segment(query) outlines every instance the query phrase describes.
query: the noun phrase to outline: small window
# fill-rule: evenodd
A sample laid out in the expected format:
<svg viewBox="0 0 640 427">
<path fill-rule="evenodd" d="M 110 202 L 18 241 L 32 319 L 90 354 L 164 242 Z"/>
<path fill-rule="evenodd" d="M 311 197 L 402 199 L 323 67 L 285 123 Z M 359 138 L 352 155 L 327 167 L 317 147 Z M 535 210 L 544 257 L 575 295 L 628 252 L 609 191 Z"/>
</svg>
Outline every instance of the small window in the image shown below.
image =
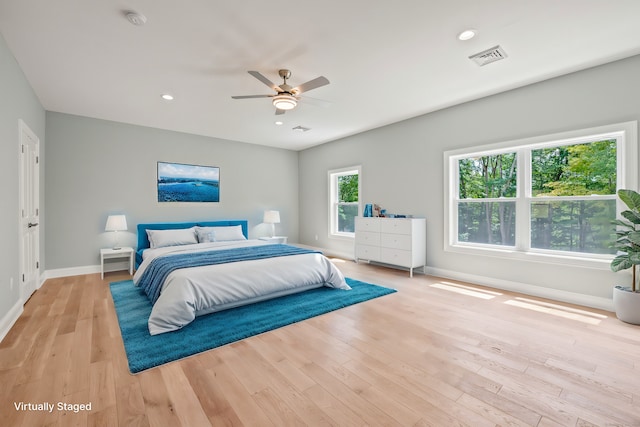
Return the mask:
<svg viewBox="0 0 640 427">
<path fill-rule="evenodd" d="M 360 214 L 360 167 L 359 166 L 329 172 L 329 182 L 330 228 L 329 232 L 330 236 L 353 238 L 355 229 L 355 218 Z"/>
<path fill-rule="evenodd" d="M 503 153 L 458 159 L 459 192 L 460 198 L 458 205 L 458 241 L 494 245 L 515 246 L 516 194 L 517 161 L 515 152 Z"/>
<path fill-rule="evenodd" d="M 535 249 L 600 254 L 615 254 L 615 250 L 610 243 L 615 240 L 615 229 L 611 224 L 616 216 L 617 156 L 618 138 L 611 138 L 602 140 L 577 144 L 537 149 L 531 150 L 531 196 L 530 200 L 531 220 L 531 248 Z"/>
</svg>

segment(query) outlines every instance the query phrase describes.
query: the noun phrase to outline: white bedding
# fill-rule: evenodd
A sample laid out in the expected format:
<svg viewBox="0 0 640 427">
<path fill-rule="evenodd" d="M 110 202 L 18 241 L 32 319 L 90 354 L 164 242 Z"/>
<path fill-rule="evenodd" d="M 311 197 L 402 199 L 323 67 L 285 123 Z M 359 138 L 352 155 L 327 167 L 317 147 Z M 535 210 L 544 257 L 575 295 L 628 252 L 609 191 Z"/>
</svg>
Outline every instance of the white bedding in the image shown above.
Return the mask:
<svg viewBox="0 0 640 427">
<path fill-rule="evenodd" d="M 179 329 L 191 322 L 198 316 L 259 301 L 323 286 L 345 289 L 350 289 L 340 271 L 323 254 L 312 253 L 181 269 L 170 273 L 162 287 L 160 296 L 154 305 L 148 323 L 150 335 L 154 335 Z M 141 276 L 150 263 L 157 257 L 207 250 L 221 250 L 239 247 L 270 244 L 259 240 L 205 243 L 144 250 L 143 261 L 134 275 L 134 284 L 138 285 Z"/>
</svg>

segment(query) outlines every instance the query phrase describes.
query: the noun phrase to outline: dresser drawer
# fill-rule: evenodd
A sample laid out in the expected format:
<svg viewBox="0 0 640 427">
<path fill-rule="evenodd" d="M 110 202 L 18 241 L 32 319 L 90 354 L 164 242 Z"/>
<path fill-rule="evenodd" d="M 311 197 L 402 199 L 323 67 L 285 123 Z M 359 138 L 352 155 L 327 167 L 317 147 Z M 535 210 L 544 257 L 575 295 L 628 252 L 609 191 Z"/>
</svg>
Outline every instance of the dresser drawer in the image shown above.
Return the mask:
<svg viewBox="0 0 640 427">
<path fill-rule="evenodd" d="M 412 267 L 412 256 L 410 251 L 408 251 L 397 249 L 385 248 L 381 248 L 381 254 L 380 261 L 384 263 L 392 264 L 400 266 L 408 267 Z"/>
<path fill-rule="evenodd" d="M 356 234 L 355 241 L 356 245 L 360 244 L 367 245 L 376 246 L 380 246 L 381 242 L 381 234 L 379 233 L 367 231 L 358 231 Z"/>
<path fill-rule="evenodd" d="M 355 226 L 356 232 L 361 232 L 365 231 L 374 232 L 380 232 L 380 218 L 360 217 L 355 217 Z"/>
<path fill-rule="evenodd" d="M 410 235 L 412 231 L 412 221 L 408 219 L 385 219 L 381 221 L 381 230 L 383 233 L 404 234 Z"/>
<path fill-rule="evenodd" d="M 356 244 L 355 249 L 355 255 L 356 259 L 363 259 L 373 261 L 380 261 L 381 256 L 380 255 L 381 250 L 380 247 L 365 245 Z"/>
<path fill-rule="evenodd" d="M 380 245 L 385 248 L 400 249 L 410 251 L 412 247 L 412 236 L 408 234 L 393 234 L 383 233 L 379 234 L 380 238 Z"/>
</svg>

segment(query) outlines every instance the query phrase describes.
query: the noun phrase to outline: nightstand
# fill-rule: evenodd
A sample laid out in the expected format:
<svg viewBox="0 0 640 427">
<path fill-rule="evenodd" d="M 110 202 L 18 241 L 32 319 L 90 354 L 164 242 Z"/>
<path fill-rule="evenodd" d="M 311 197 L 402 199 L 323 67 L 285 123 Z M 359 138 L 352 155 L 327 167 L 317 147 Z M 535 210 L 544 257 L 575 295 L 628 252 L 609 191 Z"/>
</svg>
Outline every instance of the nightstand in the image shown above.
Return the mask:
<svg viewBox="0 0 640 427">
<path fill-rule="evenodd" d="M 259 240 L 267 241 L 271 243 L 278 244 L 286 244 L 287 242 L 287 236 L 274 236 L 272 237 L 260 237 Z"/>
<path fill-rule="evenodd" d="M 134 252 L 133 248 L 129 247 L 123 247 L 119 249 L 105 248 L 100 250 L 101 270 L 101 278 L 104 279 L 104 263 L 107 259 L 111 260 L 116 259 L 128 259 L 129 265 L 129 274 L 133 274 Z"/>
</svg>

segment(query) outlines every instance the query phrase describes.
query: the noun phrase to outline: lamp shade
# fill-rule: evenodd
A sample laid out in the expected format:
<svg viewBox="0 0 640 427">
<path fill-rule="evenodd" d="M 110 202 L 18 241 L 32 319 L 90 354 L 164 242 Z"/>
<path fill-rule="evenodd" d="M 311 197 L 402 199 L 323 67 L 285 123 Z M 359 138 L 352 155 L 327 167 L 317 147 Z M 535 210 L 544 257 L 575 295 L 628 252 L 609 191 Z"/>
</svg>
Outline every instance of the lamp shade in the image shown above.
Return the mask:
<svg viewBox="0 0 640 427">
<path fill-rule="evenodd" d="M 105 226 L 105 231 L 123 231 L 127 230 L 127 224 L 125 215 L 109 215 L 107 219 L 106 228 Z"/>
<path fill-rule="evenodd" d="M 297 99 L 294 96 L 286 94 L 281 94 L 274 96 L 272 102 L 274 106 L 278 109 L 283 110 L 290 110 L 296 107 L 297 103 Z"/>
<path fill-rule="evenodd" d="M 280 223 L 280 218 L 279 211 L 271 210 L 264 212 L 263 222 L 266 223 L 274 224 L 276 223 Z"/>
</svg>

